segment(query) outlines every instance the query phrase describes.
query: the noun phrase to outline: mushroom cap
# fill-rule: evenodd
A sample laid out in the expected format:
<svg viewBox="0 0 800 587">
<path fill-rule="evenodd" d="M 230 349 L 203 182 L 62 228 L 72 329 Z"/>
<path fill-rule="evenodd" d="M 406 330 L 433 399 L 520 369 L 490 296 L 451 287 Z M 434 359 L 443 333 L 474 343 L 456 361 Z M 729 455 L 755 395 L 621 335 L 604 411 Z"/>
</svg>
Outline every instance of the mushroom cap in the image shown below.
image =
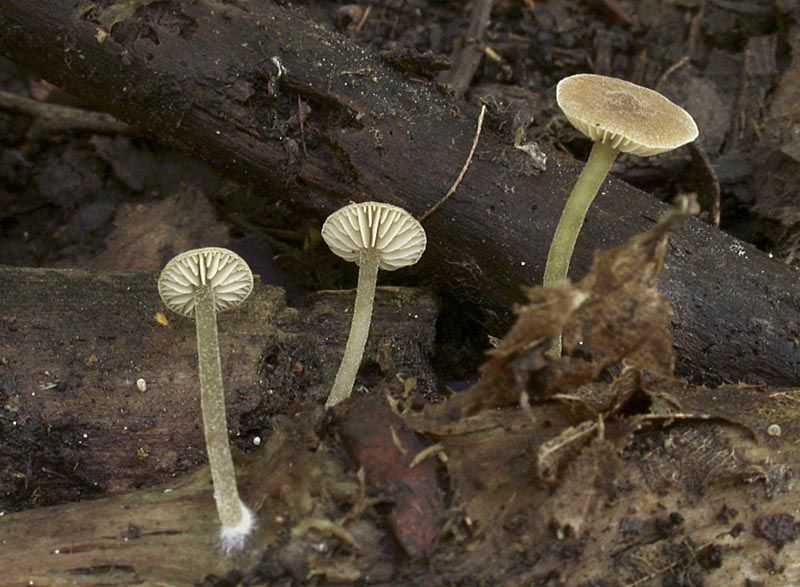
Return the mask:
<svg viewBox="0 0 800 587">
<path fill-rule="evenodd" d="M 238 306 L 249 296 L 253 288 L 253 274 L 244 260 L 232 251 L 216 247 L 208 247 L 184 252 L 171 259 L 161 272 L 158 282 L 159 294 L 167 307 L 178 314 L 190 317 L 194 315 L 197 292 L 206 289 L 213 289 L 217 312 L 222 312 Z"/>
<path fill-rule="evenodd" d="M 694 140 L 698 135 L 697 125 L 689 113 L 657 92 L 620 79 L 592 74 L 578 74 L 563 79 L 557 84 L 556 97 L 559 106 L 571 124 L 594 141 L 604 142 L 621 151 L 641 156 L 651 156 L 671 150 Z"/>
<path fill-rule="evenodd" d="M 419 222 L 408 212 L 400 207 L 378 202 L 365 202 L 351 204 L 340 209 L 330 215 L 322 226 L 321 234 L 326 243 L 335 254 L 346 260 L 360 265 L 362 251 L 373 250 L 379 255 L 379 269 L 391 271 L 414 264 L 419 260 L 426 247 L 427 240 L 425 231 Z"/>
</svg>

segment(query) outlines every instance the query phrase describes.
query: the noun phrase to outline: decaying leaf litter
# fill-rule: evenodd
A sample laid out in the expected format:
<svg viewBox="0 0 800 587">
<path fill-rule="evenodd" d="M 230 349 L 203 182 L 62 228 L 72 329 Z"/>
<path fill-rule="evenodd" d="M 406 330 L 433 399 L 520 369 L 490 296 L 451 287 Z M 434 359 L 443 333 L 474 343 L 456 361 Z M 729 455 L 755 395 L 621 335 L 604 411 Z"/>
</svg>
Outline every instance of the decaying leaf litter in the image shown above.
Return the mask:
<svg viewBox="0 0 800 587">
<path fill-rule="evenodd" d="M 319 581 L 323 583 L 565 585 L 712 585 L 742 579 L 787 585 L 798 579 L 796 497 L 789 466 L 794 456 L 796 391 L 729 386 L 716 389 L 694 388 L 673 377 L 668 303 L 655 290 L 669 235 L 687 216 L 687 207 L 671 211 L 650 231 L 613 250 L 598 253 L 590 273 L 579 282 L 550 289 L 530 288 L 512 329 L 491 352 L 476 385 L 437 404 L 420 405 L 411 399 L 412 382 L 387 383 L 341 404 L 326 415 L 318 405 L 299 403 L 277 422 L 264 450 L 249 455 L 240 467 L 243 500 L 253 506 L 260 530 L 244 552 L 229 560 L 218 556 L 208 475 L 204 469 L 168 488 L 140 491 L 119 497 L 24 512 L 7 517 L 0 527 L 0 539 L 15 546 L 0 553 L 0 562 L 6 570 L 31 557 L 42 577 L 66 577 L 64 584 L 92 584 L 78 569 L 96 569 L 99 574 L 130 573 L 156 583 L 166 571 L 155 562 L 172 535 L 191 538 L 179 552 L 206 552 L 205 562 L 170 571 L 172 584 L 245 585 Z M 545 356 L 548 340 L 562 328 L 568 355 L 555 360 Z M 42 521 L 42 516 L 58 521 L 47 535 L 19 531 Z M 747 409 L 765 394 L 775 399 L 768 413 Z M 103 519 L 103 523 L 75 525 L 75 519 Z M 107 566 L 110 548 L 114 555 L 114 569 Z M 54 551 L 71 556 L 44 557 Z"/>
</svg>

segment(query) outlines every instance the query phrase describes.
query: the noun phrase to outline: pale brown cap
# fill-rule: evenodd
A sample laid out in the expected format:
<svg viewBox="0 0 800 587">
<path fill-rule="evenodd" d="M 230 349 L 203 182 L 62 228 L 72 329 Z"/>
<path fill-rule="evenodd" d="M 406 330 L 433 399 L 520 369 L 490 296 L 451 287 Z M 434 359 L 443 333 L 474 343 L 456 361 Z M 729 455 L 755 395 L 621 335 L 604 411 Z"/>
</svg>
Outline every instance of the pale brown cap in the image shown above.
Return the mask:
<svg viewBox="0 0 800 587">
<path fill-rule="evenodd" d="M 362 202 L 348 205 L 336 211 L 327 218 L 321 230 L 321 234 L 326 243 L 335 254 L 351 262 L 360 263 L 361 251 L 373 250 L 378 253 L 380 260 L 379 269 L 392 271 L 416 263 L 424 252 L 427 243 L 426 234 L 420 223 L 409 213 L 400 207 L 378 202 Z"/>
<path fill-rule="evenodd" d="M 245 261 L 232 251 L 222 248 L 208 247 L 188 251 L 178 255 L 168 262 L 161 273 L 158 282 L 159 294 L 167 307 L 178 314 L 190 317 L 194 315 L 196 292 L 205 289 L 213 289 L 217 312 L 228 310 L 241 304 L 250 294 L 253 288 L 253 275 Z"/>
<path fill-rule="evenodd" d="M 578 74 L 563 79 L 557 84 L 556 97 L 558 104 L 571 124 L 594 141 L 599 141 L 609 144 L 620 151 L 641 156 L 651 156 L 671 150 L 694 140 L 699 134 L 694 120 L 686 111 L 657 92 L 620 79 L 591 74 Z"/>
</svg>

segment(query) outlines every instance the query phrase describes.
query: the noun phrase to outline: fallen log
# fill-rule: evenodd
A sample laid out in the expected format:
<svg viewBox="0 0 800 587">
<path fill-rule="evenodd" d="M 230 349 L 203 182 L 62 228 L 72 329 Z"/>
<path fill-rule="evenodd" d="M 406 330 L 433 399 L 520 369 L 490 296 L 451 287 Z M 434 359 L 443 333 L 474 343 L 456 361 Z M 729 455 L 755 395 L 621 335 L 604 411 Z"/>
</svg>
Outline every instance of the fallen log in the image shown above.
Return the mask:
<svg viewBox="0 0 800 587">
<path fill-rule="evenodd" d="M 408 80 L 373 54 L 309 19 L 300 10 L 266 2 L 241 4 L 209 0 L 187 3 L 134 0 L 111 5 L 93 0 L 73 4 L 52 0 L 7 0 L 0 8 L 0 51 L 89 103 L 143 129 L 152 136 L 193 153 L 265 188 L 262 195 L 323 216 L 350 199 L 383 199 L 422 215 L 447 191 L 470 149 L 477 113 L 472 105 L 449 98 L 434 85 Z M 672 324 L 680 372 L 708 382 L 746 380 L 795 385 L 800 363 L 800 289 L 796 272 L 700 221 L 691 221 L 674 236 L 660 287 L 674 305 Z M 544 173 L 500 134 L 485 129 L 474 159 L 455 196 L 425 222 L 431 244 L 417 272 L 464 300 L 481 304 L 498 329 L 508 323 L 510 304 L 521 299 L 520 286 L 540 282 L 549 241 L 566 195 L 579 172 L 579 164 L 551 151 Z M 664 207 L 653 198 L 613 178 L 601 190 L 576 249 L 572 275 L 579 278 L 589 266 L 593 250 L 610 247 L 651 226 Z M 298 99 L 311 108 L 299 125 Z"/>
<path fill-rule="evenodd" d="M 799 455 L 798 391 L 741 386 L 694 387 L 670 376 L 672 361 L 666 302 L 653 290 L 666 248 L 666 231 L 680 219 L 673 215 L 655 229 L 600 257 L 589 274 L 578 284 L 534 291 L 508 336 L 500 342 L 476 385 L 441 402 L 421 405 L 396 379 L 324 411 L 319 402 L 297 402 L 272 421 L 273 432 L 262 447 L 237 460 L 241 497 L 257 515 L 256 529 L 242 549 L 226 556 L 221 549 L 209 471 L 205 468 L 162 485 L 117 496 L 0 515 L 0 584 L 71 586 L 128 585 L 216 585 L 371 584 L 389 587 L 477 583 L 505 585 L 558 584 L 566 587 L 656 585 L 797 584 L 800 574 L 800 523 L 795 516 L 798 491 L 791 465 Z M 134 325 L 149 310 L 149 297 L 125 285 L 128 304 L 107 303 L 119 331 L 139 343 L 118 361 L 145 361 L 156 347 L 162 351 L 158 363 L 172 363 L 176 354 L 165 337 Z M 546 357 L 546 341 L 563 316 L 566 346 L 582 345 L 584 356 Z M 65 356 L 75 357 L 75 347 L 90 342 L 79 338 L 59 342 Z M 248 324 L 269 306 L 261 291 Z M 615 374 L 612 382 L 590 380 L 605 366 Z M 64 287 L 48 301 L 75 304 Z M 91 301 L 64 321 L 71 331 Z M 30 316 L 29 338 L 48 323 Z M 99 379 L 114 387 L 114 371 Z"/>
</svg>

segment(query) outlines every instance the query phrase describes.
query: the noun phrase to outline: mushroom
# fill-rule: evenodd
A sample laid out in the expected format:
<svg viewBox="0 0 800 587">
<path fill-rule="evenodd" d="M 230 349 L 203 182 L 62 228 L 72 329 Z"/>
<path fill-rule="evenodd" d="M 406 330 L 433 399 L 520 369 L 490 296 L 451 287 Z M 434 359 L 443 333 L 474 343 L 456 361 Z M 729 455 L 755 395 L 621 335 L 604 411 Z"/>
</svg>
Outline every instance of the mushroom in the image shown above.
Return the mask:
<svg viewBox="0 0 800 587">
<path fill-rule="evenodd" d="M 424 252 L 427 240 L 423 227 L 411 214 L 399 207 L 377 202 L 352 203 L 329 215 L 322 228 L 321 234 L 329 248 L 338 256 L 359 266 L 358 284 L 350 331 L 343 358 L 336 376 L 335 381 L 325 405 L 330 408 L 349 397 L 362 359 L 370 327 L 378 269 L 392 271 L 416 263 Z"/>
<path fill-rule="evenodd" d="M 206 445 L 214 490 L 214 496 L 221 525 L 221 538 L 224 548 L 228 551 L 240 548 L 254 526 L 253 514 L 242 502 L 239 496 L 229 443 L 217 327 L 216 314 L 237 307 L 249 296 L 253 288 L 253 275 L 245 261 L 233 252 L 222 248 L 209 247 L 187 251 L 173 258 L 163 269 L 158 280 L 158 291 L 166 306 L 175 313 L 196 319 L 196 329 L 202 416 Z"/>
<path fill-rule="evenodd" d="M 544 286 L 551 286 L 566 278 L 573 250 L 587 211 L 618 154 L 624 152 L 646 157 L 669 151 L 694 140 L 698 134 L 697 125 L 686 111 L 657 92 L 620 79 L 591 74 L 578 74 L 563 79 L 557 84 L 556 99 L 567 120 L 577 129 L 594 141 L 590 155 L 566 203 L 552 240 L 544 272 Z M 559 336 L 551 349 L 553 355 L 561 355 L 561 341 Z"/>
</svg>

